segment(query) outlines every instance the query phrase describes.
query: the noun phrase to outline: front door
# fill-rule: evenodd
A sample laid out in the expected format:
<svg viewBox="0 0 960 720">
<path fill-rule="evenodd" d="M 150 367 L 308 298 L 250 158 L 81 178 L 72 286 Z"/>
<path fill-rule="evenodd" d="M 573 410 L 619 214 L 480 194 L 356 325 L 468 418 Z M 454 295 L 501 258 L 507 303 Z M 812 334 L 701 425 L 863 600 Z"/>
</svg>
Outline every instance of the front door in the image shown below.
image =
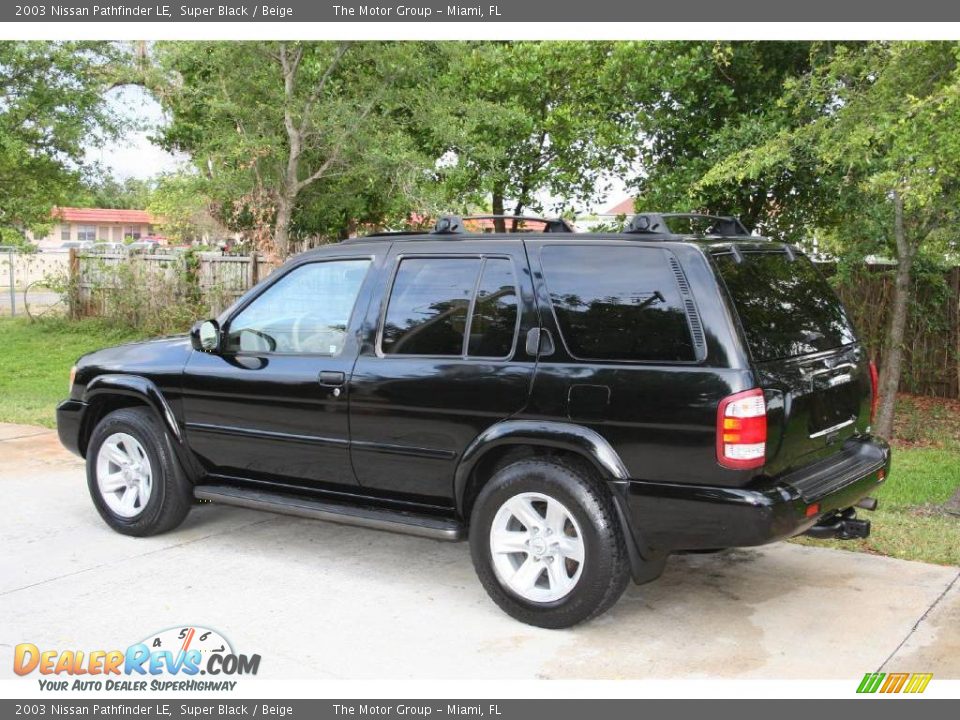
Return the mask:
<svg viewBox="0 0 960 720">
<path fill-rule="evenodd" d="M 348 398 L 349 378 L 359 348 L 352 323 L 358 302 L 368 290 L 364 287 L 371 261 L 370 257 L 340 258 L 306 263 L 293 267 L 238 309 L 224 324 L 221 353 L 194 352 L 186 365 L 183 382 L 183 407 L 189 444 L 210 475 L 307 485 L 326 484 L 355 485 L 349 454 Z"/>
</svg>

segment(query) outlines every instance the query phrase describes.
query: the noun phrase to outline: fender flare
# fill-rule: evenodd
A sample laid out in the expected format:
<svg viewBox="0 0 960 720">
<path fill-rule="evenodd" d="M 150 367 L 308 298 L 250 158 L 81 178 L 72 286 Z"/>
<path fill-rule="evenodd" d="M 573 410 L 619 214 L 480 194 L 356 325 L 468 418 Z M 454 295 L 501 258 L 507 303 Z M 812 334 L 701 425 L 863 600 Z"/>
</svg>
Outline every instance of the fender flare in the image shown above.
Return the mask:
<svg viewBox="0 0 960 720">
<path fill-rule="evenodd" d="M 464 494 L 471 474 L 482 457 L 492 449 L 506 445 L 528 444 L 574 451 L 588 459 L 607 481 L 625 481 L 629 479 L 629 473 L 619 456 L 606 439 L 594 430 L 577 424 L 554 421 L 528 420 L 502 420 L 489 427 L 477 436 L 464 451 L 456 470 L 454 482 L 454 495 L 457 509 L 462 512 L 464 508 Z"/>
<path fill-rule="evenodd" d="M 513 419 L 501 421 L 489 427 L 474 439 L 464 452 L 456 469 L 454 481 L 454 497 L 457 510 L 463 517 L 465 508 L 465 493 L 470 477 L 478 462 L 491 450 L 498 447 L 523 444 L 557 448 L 574 452 L 588 460 L 598 470 L 610 489 L 614 504 L 624 535 L 635 581 L 644 582 L 659 575 L 663 567 L 664 556 L 650 549 L 630 520 L 627 499 L 630 476 L 625 464 L 607 440 L 594 430 L 578 424 L 554 421 Z"/>
<path fill-rule="evenodd" d="M 87 384 L 82 397 L 83 402 L 89 404 L 97 398 L 106 395 L 119 395 L 137 398 L 149 407 L 164 426 L 172 440 L 171 445 L 175 455 L 189 477 L 195 476 L 196 468 L 190 457 L 181 428 L 167 400 L 154 382 L 142 376 L 126 374 L 104 374 L 94 378 Z"/>
</svg>

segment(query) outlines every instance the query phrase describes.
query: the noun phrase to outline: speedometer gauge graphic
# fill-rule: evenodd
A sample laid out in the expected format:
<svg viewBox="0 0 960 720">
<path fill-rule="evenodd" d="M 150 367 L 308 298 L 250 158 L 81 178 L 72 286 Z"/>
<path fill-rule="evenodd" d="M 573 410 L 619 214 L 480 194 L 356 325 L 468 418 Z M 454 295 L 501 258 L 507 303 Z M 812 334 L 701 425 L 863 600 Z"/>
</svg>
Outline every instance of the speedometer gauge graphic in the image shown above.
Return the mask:
<svg viewBox="0 0 960 720">
<path fill-rule="evenodd" d="M 150 635 L 142 641 L 153 651 L 169 651 L 175 656 L 190 650 L 199 651 L 204 658 L 215 653 L 233 654 L 233 649 L 231 643 L 217 631 L 201 626 L 172 627 Z"/>
</svg>

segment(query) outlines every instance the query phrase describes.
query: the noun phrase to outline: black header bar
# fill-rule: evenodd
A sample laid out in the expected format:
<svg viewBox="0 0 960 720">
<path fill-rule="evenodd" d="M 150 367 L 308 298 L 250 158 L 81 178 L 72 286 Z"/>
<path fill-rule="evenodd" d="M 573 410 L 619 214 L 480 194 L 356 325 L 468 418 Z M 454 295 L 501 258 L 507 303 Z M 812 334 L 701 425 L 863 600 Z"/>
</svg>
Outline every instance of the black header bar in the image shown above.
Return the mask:
<svg viewBox="0 0 960 720">
<path fill-rule="evenodd" d="M 146 2 L 142 0 L 37 0 L 11 3 L 7 0 L 0 4 L 0 23 L 17 22 L 451 22 L 518 22 L 543 24 L 553 22 L 740 22 L 941 22 L 960 21 L 960 3 L 937 0 L 914 0 L 909 3 L 892 0 L 807 0 L 801 3 L 770 0 L 541 0 L 467 0 L 463 5 L 427 0 L 369 2 L 314 0 L 270 0 L 258 2 L 247 0 L 201 0 Z M 750 34 L 750 26 L 744 26 L 744 35 Z"/>
</svg>

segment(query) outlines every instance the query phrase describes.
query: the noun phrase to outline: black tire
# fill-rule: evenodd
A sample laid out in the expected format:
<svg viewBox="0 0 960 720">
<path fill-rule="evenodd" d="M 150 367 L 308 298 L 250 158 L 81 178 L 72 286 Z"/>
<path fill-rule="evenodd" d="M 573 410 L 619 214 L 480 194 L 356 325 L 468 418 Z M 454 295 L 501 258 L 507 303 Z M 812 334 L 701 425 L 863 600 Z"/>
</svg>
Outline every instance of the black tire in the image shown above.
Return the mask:
<svg viewBox="0 0 960 720">
<path fill-rule="evenodd" d="M 174 529 L 182 523 L 193 503 L 193 486 L 185 476 L 173 452 L 167 432 L 150 409 L 139 407 L 117 410 L 105 416 L 94 429 L 87 449 L 86 460 L 88 488 L 96 509 L 107 524 L 118 533 L 140 537 L 155 535 Z M 100 449 L 105 440 L 115 433 L 125 433 L 134 437 L 144 450 L 150 463 L 153 480 L 149 499 L 136 516 L 124 517 L 112 511 L 100 492 L 97 480 L 97 460 Z"/>
<path fill-rule="evenodd" d="M 600 480 L 585 469 L 557 458 L 531 458 L 516 461 L 498 470 L 478 495 L 472 511 L 470 523 L 470 546 L 474 566 L 482 584 L 495 603 L 510 616 L 526 624 L 553 629 L 566 628 L 588 620 L 606 611 L 620 598 L 630 578 L 629 560 L 624 539 L 611 496 Z M 574 517 L 583 535 L 584 561 L 579 579 L 567 596 L 551 602 L 534 602 L 517 594 L 500 580 L 493 563 L 490 541 L 491 526 L 502 505 L 516 495 L 530 492 L 543 494 L 560 502 Z"/>
</svg>

